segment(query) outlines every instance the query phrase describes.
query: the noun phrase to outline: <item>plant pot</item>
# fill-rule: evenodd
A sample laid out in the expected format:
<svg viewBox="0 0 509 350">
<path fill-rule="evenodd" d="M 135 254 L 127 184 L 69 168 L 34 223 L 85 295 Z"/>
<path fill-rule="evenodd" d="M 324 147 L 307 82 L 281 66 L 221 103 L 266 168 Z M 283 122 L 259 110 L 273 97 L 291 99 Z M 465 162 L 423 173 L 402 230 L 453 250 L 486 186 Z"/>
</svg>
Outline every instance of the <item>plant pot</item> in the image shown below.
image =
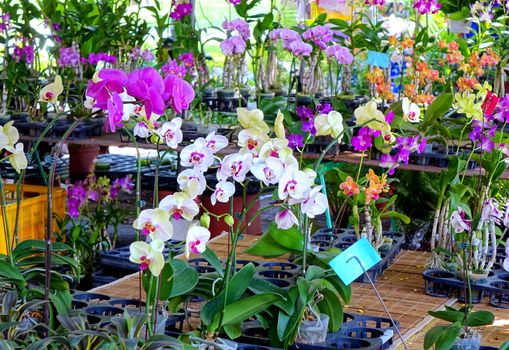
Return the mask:
<svg viewBox="0 0 509 350">
<path fill-rule="evenodd" d="M 328 315 L 324 314 L 320 314 L 318 319 L 311 321 L 305 320 L 300 324 L 298 334 L 296 341 L 297 343 L 306 344 L 314 344 L 326 342 L 329 319 Z"/>
<path fill-rule="evenodd" d="M 296 106 L 311 106 L 313 102 L 313 100 L 311 96 L 307 95 L 298 95 L 297 93 L 296 100 Z"/>
<path fill-rule="evenodd" d="M 478 350 L 480 347 L 481 340 L 481 336 L 477 331 L 471 330 L 472 334 L 464 338 L 457 338 L 451 349 L 452 350 Z"/>
<path fill-rule="evenodd" d="M 84 178 L 94 171 L 94 163 L 101 148 L 97 145 L 77 145 L 73 144 L 69 146 L 70 161 L 69 162 L 69 173 L 71 177 L 76 178 Z"/>
</svg>

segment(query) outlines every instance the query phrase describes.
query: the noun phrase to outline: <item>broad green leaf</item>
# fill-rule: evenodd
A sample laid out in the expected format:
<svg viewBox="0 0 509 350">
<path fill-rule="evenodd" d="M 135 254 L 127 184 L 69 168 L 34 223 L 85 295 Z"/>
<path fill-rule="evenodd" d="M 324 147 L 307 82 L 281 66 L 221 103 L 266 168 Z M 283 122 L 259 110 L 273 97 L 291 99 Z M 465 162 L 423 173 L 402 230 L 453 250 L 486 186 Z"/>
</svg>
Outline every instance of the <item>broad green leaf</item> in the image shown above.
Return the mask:
<svg viewBox="0 0 509 350">
<path fill-rule="evenodd" d="M 343 319 L 343 307 L 336 294 L 329 289 L 325 289 L 320 292 L 323 296 L 323 300 L 318 303 L 317 306 L 321 313 L 327 314 L 329 317 L 329 323 L 328 328 L 329 332 L 337 332 L 341 326 Z"/>
<path fill-rule="evenodd" d="M 481 311 L 472 312 L 467 315 L 466 321 L 466 325 L 472 327 L 484 326 L 493 324 L 495 318 L 494 314 L 488 311 L 481 310 Z"/>
<path fill-rule="evenodd" d="M 221 262 L 217 256 L 214 251 L 207 247 L 207 249 L 201 254 L 203 258 L 207 260 L 211 265 L 211 266 L 215 268 L 217 272 L 221 275 L 223 275 L 223 267 Z"/>
<path fill-rule="evenodd" d="M 165 300 L 169 298 L 173 298 L 182 295 L 191 291 L 195 287 L 198 282 L 199 277 L 198 272 L 183 261 L 176 259 L 169 260 L 173 270 L 173 284 L 171 289 L 171 293 L 167 296 L 161 293 L 161 300 Z"/>
<path fill-rule="evenodd" d="M 436 98 L 428 107 L 424 115 L 421 125 L 424 128 L 426 128 L 435 122 L 438 118 L 442 116 L 451 108 L 453 101 L 453 97 L 451 93 L 444 93 Z"/>
<path fill-rule="evenodd" d="M 223 315 L 222 326 L 226 326 L 238 324 L 259 312 L 266 309 L 280 299 L 280 295 L 269 293 L 265 293 L 251 296 L 247 298 L 239 300 L 228 305 L 227 306 Z"/>
<path fill-rule="evenodd" d="M 247 288 L 254 274 L 254 264 L 249 263 L 232 277 L 229 283 L 227 292 L 226 305 L 240 299 Z M 209 301 L 201 310 L 201 318 L 205 325 L 209 325 L 212 321 L 215 315 L 217 315 L 222 309 L 225 302 L 224 299 L 226 290 L 224 290 Z"/>
<path fill-rule="evenodd" d="M 264 233 L 262 237 L 255 242 L 252 246 L 245 250 L 245 253 L 250 254 L 255 256 L 268 257 L 278 257 L 285 254 L 289 253 L 291 251 L 282 246 L 277 242 L 273 239 L 269 233 Z"/>
<path fill-rule="evenodd" d="M 459 334 L 462 327 L 460 323 L 456 322 L 449 326 L 439 335 L 434 347 L 438 350 L 449 350 L 452 346 L 456 340 Z"/>
<path fill-rule="evenodd" d="M 283 247 L 296 252 L 300 252 L 303 250 L 304 242 L 304 238 L 302 234 L 296 226 L 286 230 L 278 229 L 276 223 L 271 223 L 268 230 L 269 235 L 271 236 L 273 240 Z"/>
<path fill-rule="evenodd" d="M 269 282 L 259 278 L 254 277 L 250 282 L 248 287 L 253 293 L 257 294 L 266 293 L 270 293 L 277 294 L 281 296 L 281 300 L 274 304 L 287 314 L 293 313 L 294 308 L 294 304 L 291 300 L 287 292 L 279 287 Z"/>
<path fill-rule="evenodd" d="M 235 324 L 237 325 L 223 326 L 223 329 L 230 339 L 235 339 L 241 336 L 242 334 L 242 332 L 240 324 Z"/>
<path fill-rule="evenodd" d="M 426 350 L 432 347 L 433 347 L 441 333 L 447 329 L 447 326 L 438 326 L 431 328 L 426 334 L 424 340 L 424 350 Z"/>
<path fill-rule="evenodd" d="M 411 220 L 410 219 L 409 217 L 403 214 L 399 213 L 395 211 L 389 211 L 382 214 L 382 218 L 388 218 L 388 217 L 392 218 L 396 218 L 400 219 L 403 223 L 408 224 L 409 224 Z"/>
<path fill-rule="evenodd" d="M 443 320 L 447 321 L 452 323 L 461 321 L 464 317 L 464 313 L 457 311 L 428 311 L 429 314 L 434 317 Z"/>
</svg>

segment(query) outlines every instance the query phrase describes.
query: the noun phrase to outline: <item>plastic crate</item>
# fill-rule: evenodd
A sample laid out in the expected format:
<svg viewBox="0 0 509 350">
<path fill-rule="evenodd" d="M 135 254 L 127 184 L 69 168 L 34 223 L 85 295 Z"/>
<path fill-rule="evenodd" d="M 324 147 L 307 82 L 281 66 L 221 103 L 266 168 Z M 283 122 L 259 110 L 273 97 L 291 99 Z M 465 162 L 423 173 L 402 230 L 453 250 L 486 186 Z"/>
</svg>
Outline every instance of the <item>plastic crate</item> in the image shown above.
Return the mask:
<svg viewBox="0 0 509 350">
<path fill-rule="evenodd" d="M 44 239 L 47 226 L 47 196 L 48 190 L 46 186 L 23 185 L 22 190 L 18 222 L 18 242 L 33 239 Z M 4 184 L 4 193 L 7 204 L 6 209 L 7 219 L 9 230 L 11 234 L 11 240 L 14 231 L 17 207 L 16 198 L 16 194 L 17 186 L 12 184 Z M 65 215 L 66 191 L 60 188 L 55 188 L 53 192 L 53 207 L 52 211 L 62 218 Z M 7 245 L 4 227 L 4 221 L 3 210 L 0 210 L 0 254 L 7 254 Z M 54 219 L 53 226 L 56 230 L 56 222 Z"/>
</svg>

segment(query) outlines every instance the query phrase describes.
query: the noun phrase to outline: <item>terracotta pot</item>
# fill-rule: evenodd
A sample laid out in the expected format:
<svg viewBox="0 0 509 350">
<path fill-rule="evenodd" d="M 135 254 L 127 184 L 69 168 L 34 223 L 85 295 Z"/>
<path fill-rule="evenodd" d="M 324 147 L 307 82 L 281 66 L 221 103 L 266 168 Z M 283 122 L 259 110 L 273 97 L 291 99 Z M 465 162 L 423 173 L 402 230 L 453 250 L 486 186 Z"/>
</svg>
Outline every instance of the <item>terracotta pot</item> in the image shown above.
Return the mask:
<svg viewBox="0 0 509 350">
<path fill-rule="evenodd" d="M 217 202 L 216 205 L 212 205 L 208 196 L 201 196 L 203 206 L 210 212 L 214 214 L 219 215 L 230 212 L 230 203 L 223 203 Z M 215 218 L 211 217 L 209 229 L 212 237 L 214 237 L 220 234 L 224 231 L 229 231 L 229 226 L 222 220 L 216 220 Z M 258 216 L 244 232 L 244 233 L 258 235 L 262 234 L 261 216 Z M 246 225 L 256 214 L 260 209 L 259 199 L 252 207 L 248 213 L 243 225 Z M 237 213 L 242 211 L 242 196 L 236 196 L 233 201 L 234 203 L 234 212 Z M 257 196 L 253 194 L 248 194 L 245 202 L 249 205 L 254 199 Z M 235 217 L 235 226 L 239 220 Z"/>
<path fill-rule="evenodd" d="M 89 174 L 93 172 L 94 168 L 94 163 L 100 150 L 100 147 L 96 145 L 80 145 L 71 144 L 69 147 L 70 160 L 69 163 L 69 173 L 72 178 L 85 178 Z"/>
</svg>

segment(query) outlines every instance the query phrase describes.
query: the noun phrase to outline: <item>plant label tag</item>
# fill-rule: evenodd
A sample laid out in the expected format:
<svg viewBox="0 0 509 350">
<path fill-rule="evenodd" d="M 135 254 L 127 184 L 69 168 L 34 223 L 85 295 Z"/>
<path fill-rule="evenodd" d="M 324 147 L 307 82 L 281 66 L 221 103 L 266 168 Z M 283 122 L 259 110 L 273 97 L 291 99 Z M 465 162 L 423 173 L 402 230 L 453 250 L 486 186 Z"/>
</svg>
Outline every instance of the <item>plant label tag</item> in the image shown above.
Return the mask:
<svg viewBox="0 0 509 350">
<path fill-rule="evenodd" d="M 381 68 L 389 68 L 390 62 L 390 58 L 388 54 L 386 53 L 379 52 L 373 51 L 369 51 L 367 57 L 366 64 L 374 66 L 377 66 Z"/>
<path fill-rule="evenodd" d="M 382 340 L 382 344 L 384 344 L 388 341 L 393 338 L 394 333 L 392 329 L 387 329 L 384 333 L 380 338 Z"/>
<path fill-rule="evenodd" d="M 329 264 L 345 285 L 349 285 L 364 273 L 364 270 L 368 270 L 382 260 L 381 257 L 366 238 L 362 236 L 362 238 L 345 250 L 329 262 Z"/>
</svg>

